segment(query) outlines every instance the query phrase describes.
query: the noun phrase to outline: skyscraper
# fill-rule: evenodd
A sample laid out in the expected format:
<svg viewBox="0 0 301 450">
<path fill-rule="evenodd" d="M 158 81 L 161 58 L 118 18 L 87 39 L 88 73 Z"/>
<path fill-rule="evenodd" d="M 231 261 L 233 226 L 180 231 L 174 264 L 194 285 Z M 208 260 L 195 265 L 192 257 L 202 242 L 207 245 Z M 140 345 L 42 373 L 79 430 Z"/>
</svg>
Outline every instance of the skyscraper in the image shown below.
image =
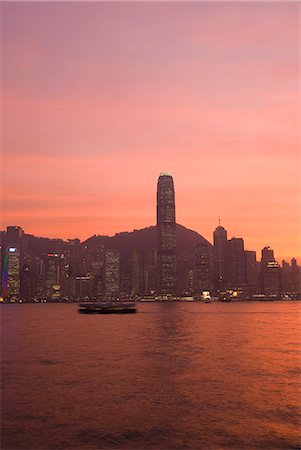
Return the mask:
<svg viewBox="0 0 301 450">
<path fill-rule="evenodd" d="M 46 290 L 46 296 L 49 298 L 55 298 L 60 296 L 60 255 L 57 253 L 50 253 L 47 255 L 46 264 L 45 282 Z"/>
<path fill-rule="evenodd" d="M 269 262 L 275 262 L 274 251 L 268 246 L 267 246 L 262 249 L 261 266 L 262 270 L 264 270 Z"/>
<path fill-rule="evenodd" d="M 118 297 L 120 289 L 120 255 L 118 250 L 112 249 L 108 249 L 105 253 L 105 294 L 108 299 L 115 299 Z"/>
<path fill-rule="evenodd" d="M 211 291 L 212 287 L 211 276 L 211 260 L 210 247 L 205 244 L 198 244 L 195 251 L 194 279 L 194 292 L 199 295 L 203 291 Z"/>
<path fill-rule="evenodd" d="M 4 297 L 8 297 L 17 298 L 20 296 L 20 273 L 22 257 L 22 249 L 23 235 L 24 233 L 21 227 L 15 226 L 8 226 L 5 235 L 5 251 L 4 256 L 2 289 Z"/>
<path fill-rule="evenodd" d="M 225 249 L 225 284 L 227 288 L 236 289 L 242 288 L 246 282 L 245 259 L 244 246 L 244 242 L 242 238 L 237 238 L 233 237 L 226 242 Z"/>
<path fill-rule="evenodd" d="M 157 188 L 157 224 L 158 246 L 158 284 L 159 292 L 172 294 L 176 292 L 176 282 L 177 278 L 176 261 L 176 232 L 175 209 L 175 199 L 173 178 L 169 172 L 162 172 L 159 177 Z"/>
<path fill-rule="evenodd" d="M 213 234 L 214 242 L 214 280 L 216 289 L 221 289 L 224 287 L 225 279 L 225 248 L 227 241 L 227 231 L 223 227 L 219 225 L 215 230 Z"/>
</svg>

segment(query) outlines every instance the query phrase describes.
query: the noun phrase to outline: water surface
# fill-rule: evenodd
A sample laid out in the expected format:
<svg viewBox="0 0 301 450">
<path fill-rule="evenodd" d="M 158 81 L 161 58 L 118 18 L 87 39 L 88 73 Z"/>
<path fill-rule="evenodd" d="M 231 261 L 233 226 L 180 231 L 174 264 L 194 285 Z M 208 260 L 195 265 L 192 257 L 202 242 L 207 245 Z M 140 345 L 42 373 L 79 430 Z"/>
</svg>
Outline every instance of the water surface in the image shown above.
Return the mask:
<svg viewBox="0 0 301 450">
<path fill-rule="evenodd" d="M 300 316 L 301 304 L 297 302 L 205 303 L 139 304 L 137 315 L 79 315 L 76 304 L 17 304 L 1 305 L 2 322 L 2 449 L 38 450 L 49 449 L 187 449 L 300 449 Z"/>
</svg>

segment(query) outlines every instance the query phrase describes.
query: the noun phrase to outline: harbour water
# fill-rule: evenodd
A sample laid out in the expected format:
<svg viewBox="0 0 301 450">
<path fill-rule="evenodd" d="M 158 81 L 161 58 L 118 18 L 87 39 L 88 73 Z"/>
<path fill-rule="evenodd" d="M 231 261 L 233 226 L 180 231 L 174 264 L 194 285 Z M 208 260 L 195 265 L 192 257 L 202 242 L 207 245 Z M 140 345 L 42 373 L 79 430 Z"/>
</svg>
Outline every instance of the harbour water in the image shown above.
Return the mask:
<svg viewBox="0 0 301 450">
<path fill-rule="evenodd" d="M 221 449 L 300 449 L 301 397 L 300 378 L 301 302 L 270 302 L 214 303 L 210 304 L 182 303 L 139 304 L 137 315 L 79 315 L 76 304 L 15 304 L 1 305 L 2 371 L 2 449 L 38 450 L 51 449 Z"/>
</svg>

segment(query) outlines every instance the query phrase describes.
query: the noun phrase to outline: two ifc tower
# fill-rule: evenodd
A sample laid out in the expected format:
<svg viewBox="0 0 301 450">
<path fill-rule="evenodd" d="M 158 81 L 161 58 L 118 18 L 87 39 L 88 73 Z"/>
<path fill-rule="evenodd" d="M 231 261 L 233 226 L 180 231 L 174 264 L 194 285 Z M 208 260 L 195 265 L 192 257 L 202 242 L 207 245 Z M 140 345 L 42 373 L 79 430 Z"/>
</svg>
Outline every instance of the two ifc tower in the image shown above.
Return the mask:
<svg viewBox="0 0 301 450">
<path fill-rule="evenodd" d="M 177 287 L 177 273 L 176 262 L 177 258 L 176 247 L 176 231 L 175 208 L 175 199 L 173 178 L 169 172 L 162 172 L 158 178 L 157 191 L 157 223 L 158 245 L 158 277 L 159 291 L 164 294 L 175 294 Z"/>
</svg>

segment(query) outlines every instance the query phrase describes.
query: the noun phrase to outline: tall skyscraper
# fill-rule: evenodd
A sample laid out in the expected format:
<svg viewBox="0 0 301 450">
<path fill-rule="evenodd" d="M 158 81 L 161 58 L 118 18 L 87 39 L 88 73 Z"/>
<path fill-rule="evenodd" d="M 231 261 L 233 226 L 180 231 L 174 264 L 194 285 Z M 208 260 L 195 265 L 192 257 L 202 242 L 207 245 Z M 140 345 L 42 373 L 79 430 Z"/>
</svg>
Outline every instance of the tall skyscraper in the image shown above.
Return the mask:
<svg viewBox="0 0 301 450">
<path fill-rule="evenodd" d="M 176 260 L 177 256 L 176 251 L 176 232 L 175 209 L 175 199 L 173 178 L 169 172 L 162 172 L 159 177 L 157 188 L 157 224 L 158 246 L 158 284 L 159 292 L 172 294 L 176 292 L 177 288 L 176 282 L 177 278 Z"/>
<path fill-rule="evenodd" d="M 215 230 L 213 234 L 214 242 L 214 284 L 217 289 L 223 289 L 225 282 L 225 248 L 227 241 L 227 231 L 223 227 L 219 225 Z"/>
</svg>

